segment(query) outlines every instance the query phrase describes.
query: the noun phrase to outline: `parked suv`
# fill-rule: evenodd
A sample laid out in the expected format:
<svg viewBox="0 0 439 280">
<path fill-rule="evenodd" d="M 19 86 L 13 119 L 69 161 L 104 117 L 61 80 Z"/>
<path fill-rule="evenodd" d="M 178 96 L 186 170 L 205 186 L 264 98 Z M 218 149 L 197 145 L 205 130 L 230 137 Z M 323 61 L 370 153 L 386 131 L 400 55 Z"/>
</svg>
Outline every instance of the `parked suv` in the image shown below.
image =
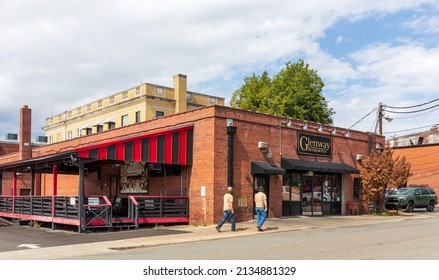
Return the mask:
<svg viewBox="0 0 439 280">
<path fill-rule="evenodd" d="M 420 208 L 425 207 L 429 213 L 433 211 L 437 202 L 437 196 L 435 192 L 432 188 L 428 187 L 408 187 L 399 189 L 393 194 L 388 197 L 385 206 L 388 209 L 398 209 L 403 208 L 407 212 L 412 212 L 416 208 Z"/>
</svg>

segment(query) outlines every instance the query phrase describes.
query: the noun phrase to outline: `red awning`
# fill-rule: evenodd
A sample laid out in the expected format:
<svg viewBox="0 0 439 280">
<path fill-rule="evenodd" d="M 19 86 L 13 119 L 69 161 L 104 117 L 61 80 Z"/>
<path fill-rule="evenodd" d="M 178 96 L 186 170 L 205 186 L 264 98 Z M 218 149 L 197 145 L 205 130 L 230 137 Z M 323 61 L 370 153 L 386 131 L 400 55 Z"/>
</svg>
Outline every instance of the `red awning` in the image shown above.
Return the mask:
<svg viewBox="0 0 439 280">
<path fill-rule="evenodd" d="M 180 128 L 152 133 L 148 133 L 139 136 L 109 141 L 75 149 L 78 154 L 78 157 L 105 160 L 116 160 L 155 163 L 186 165 L 192 165 L 193 141 L 193 125 Z"/>
</svg>

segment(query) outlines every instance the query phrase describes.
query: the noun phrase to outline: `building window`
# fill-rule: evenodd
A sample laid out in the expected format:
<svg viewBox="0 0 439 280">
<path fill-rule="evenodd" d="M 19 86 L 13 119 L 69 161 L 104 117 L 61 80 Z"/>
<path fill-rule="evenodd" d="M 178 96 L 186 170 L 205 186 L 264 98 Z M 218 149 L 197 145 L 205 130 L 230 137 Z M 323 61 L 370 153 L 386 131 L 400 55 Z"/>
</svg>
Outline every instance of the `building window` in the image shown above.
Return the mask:
<svg viewBox="0 0 439 280">
<path fill-rule="evenodd" d="M 68 131 L 67 135 L 67 139 L 69 139 L 69 140 L 73 138 L 73 131 L 71 130 L 69 131 Z"/>
<path fill-rule="evenodd" d="M 96 128 L 97 133 L 98 132 L 102 132 L 103 130 L 103 125 L 97 125 Z"/>
<path fill-rule="evenodd" d="M 163 117 L 164 116 L 164 112 L 160 111 L 156 111 L 156 118 Z"/>
<path fill-rule="evenodd" d="M 186 99 L 188 100 L 192 100 L 192 94 L 191 93 L 187 93 L 186 95 Z"/>
<path fill-rule="evenodd" d="M 213 97 L 209 97 L 209 104 L 216 104 L 217 102 L 217 98 Z"/>
<path fill-rule="evenodd" d="M 108 129 L 114 129 L 116 127 L 115 122 L 108 122 Z"/>
<path fill-rule="evenodd" d="M 127 99 L 128 97 L 128 92 L 126 91 L 125 90 L 122 94 L 122 99 Z"/>
<path fill-rule="evenodd" d="M 53 142 L 53 135 L 50 135 L 49 138 L 49 144 L 52 144 Z"/>
<path fill-rule="evenodd" d="M 82 133 L 81 135 L 81 130 L 79 127 L 77 130 L 77 137 L 81 137 Z"/>
<path fill-rule="evenodd" d="M 92 129 L 90 128 L 85 128 L 85 131 L 86 135 L 91 135 L 92 133 Z"/>
<path fill-rule="evenodd" d="M 156 94 L 162 96 L 164 95 L 164 88 L 160 87 L 156 87 Z"/>
<path fill-rule="evenodd" d="M 137 111 L 135 117 L 135 122 L 138 123 L 142 120 L 140 118 L 141 116 L 141 112 L 139 111 Z"/>
<path fill-rule="evenodd" d="M 354 186 L 353 195 L 354 198 L 358 198 L 360 197 L 361 187 L 361 178 L 354 178 L 354 181 L 353 188 Z"/>
<path fill-rule="evenodd" d="M 129 124 L 128 119 L 128 115 L 123 115 L 121 118 L 121 126 L 127 126 Z"/>
</svg>

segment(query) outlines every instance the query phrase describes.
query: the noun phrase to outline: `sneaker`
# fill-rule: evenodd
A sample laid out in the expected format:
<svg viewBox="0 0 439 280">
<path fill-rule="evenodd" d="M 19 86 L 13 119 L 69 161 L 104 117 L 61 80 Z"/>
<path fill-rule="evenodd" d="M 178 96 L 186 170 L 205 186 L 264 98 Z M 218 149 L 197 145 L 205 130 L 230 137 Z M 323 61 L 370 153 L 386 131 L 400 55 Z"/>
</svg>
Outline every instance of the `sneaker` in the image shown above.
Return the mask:
<svg viewBox="0 0 439 280">
<path fill-rule="evenodd" d="M 220 228 L 217 226 L 215 226 L 216 230 L 219 232 L 221 232 Z"/>
<path fill-rule="evenodd" d="M 262 226 L 257 226 L 259 232 L 260 231 L 265 231 L 260 227 Z"/>
</svg>

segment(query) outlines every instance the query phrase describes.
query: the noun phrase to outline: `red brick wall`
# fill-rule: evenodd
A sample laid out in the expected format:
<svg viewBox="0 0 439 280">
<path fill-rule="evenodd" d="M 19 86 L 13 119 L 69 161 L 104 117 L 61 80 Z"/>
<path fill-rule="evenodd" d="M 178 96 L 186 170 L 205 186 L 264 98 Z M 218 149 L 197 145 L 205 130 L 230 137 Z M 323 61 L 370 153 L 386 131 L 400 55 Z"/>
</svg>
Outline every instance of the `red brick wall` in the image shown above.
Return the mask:
<svg viewBox="0 0 439 280">
<path fill-rule="evenodd" d="M 437 167 L 439 162 L 439 145 L 434 144 L 432 145 L 423 145 L 411 147 L 401 148 L 397 148 L 393 149 L 393 155 L 395 159 L 398 157 L 403 158 L 401 157 L 405 156 L 407 161 L 411 164 L 411 173 L 414 173 L 409 179 L 408 184 L 425 184 L 430 186 L 434 188 L 437 194 L 439 191 L 439 168 Z"/>
<path fill-rule="evenodd" d="M 13 143 L 1 142 L 0 145 L 0 156 L 1 156 L 13 153 L 17 153 L 19 149 L 18 143 Z"/>
<path fill-rule="evenodd" d="M 67 151 L 95 143 L 165 130 L 188 124 L 194 125 L 193 165 L 182 169 L 182 176 L 158 177 L 151 177 L 149 182 L 151 195 L 180 195 L 181 191 L 190 197 L 190 222 L 196 224 L 210 224 L 218 222 L 223 214 L 223 196 L 227 187 L 227 153 L 228 137 L 226 127 L 226 118 L 232 118 L 237 129 L 234 141 L 233 186 L 237 221 L 253 220 L 253 176 L 250 176 L 250 161 L 267 161 L 280 166 L 280 123 L 284 118 L 218 106 L 209 106 L 149 121 L 37 148 L 32 151 L 34 157 Z M 336 136 L 331 135 L 332 127 L 325 127 L 325 132 L 319 133 L 317 124 L 308 123 L 310 128 L 307 132 L 312 134 L 323 134 L 333 139 L 333 154 L 331 158 L 298 155 L 296 151 L 297 132 L 303 130 L 298 125 L 293 128 L 282 127 L 282 157 L 343 163 L 357 167 L 356 154 L 368 155 L 370 147 L 369 134 L 351 130 L 351 137 L 347 138 L 340 134 Z M 270 217 L 280 217 L 282 213 L 282 200 L 281 195 L 282 175 L 270 175 Z M 87 177 L 85 181 L 86 195 L 97 194 L 109 195 L 109 179 L 114 171 L 102 172 L 100 181 Z M 77 195 L 79 179 L 58 177 L 58 195 Z M 352 199 L 353 185 L 352 178 L 359 175 L 344 175 L 343 186 L 344 202 Z M 42 193 L 51 194 L 51 174 L 42 179 Z M 258 149 L 258 141 L 267 142 L 273 155 L 271 159 Z M 247 199 L 247 207 L 238 207 L 238 198 Z M 18 160 L 11 157 L 0 157 L 0 163 Z M 205 188 L 205 196 L 201 195 L 201 188 Z M 385 141 L 381 136 L 380 141 Z"/>
</svg>

